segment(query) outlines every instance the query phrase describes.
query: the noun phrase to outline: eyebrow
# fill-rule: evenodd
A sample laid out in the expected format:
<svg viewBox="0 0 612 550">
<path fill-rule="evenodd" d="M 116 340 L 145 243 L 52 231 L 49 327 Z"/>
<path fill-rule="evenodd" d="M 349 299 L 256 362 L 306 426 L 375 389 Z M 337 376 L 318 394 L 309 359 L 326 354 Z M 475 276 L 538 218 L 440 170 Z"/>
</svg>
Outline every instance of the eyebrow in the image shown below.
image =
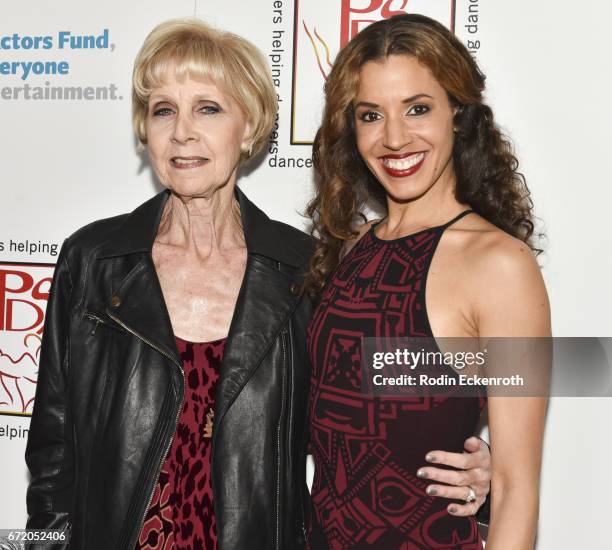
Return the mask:
<svg viewBox="0 0 612 550">
<path fill-rule="evenodd" d="M 402 104 L 407 104 L 422 98 L 426 98 L 433 99 L 433 97 L 429 95 L 424 93 L 420 93 L 409 97 L 402 100 Z M 373 108 L 377 108 L 380 106 L 375 103 L 363 101 L 359 101 L 353 108 L 364 107 Z"/>
</svg>

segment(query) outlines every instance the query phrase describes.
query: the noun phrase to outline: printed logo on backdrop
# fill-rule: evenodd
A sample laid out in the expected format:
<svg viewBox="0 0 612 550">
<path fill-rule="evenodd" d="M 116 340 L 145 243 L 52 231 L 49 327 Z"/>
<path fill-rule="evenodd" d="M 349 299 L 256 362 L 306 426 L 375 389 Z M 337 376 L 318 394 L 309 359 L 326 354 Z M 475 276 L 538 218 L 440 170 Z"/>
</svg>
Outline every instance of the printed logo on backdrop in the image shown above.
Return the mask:
<svg viewBox="0 0 612 550">
<path fill-rule="evenodd" d="M 324 84 L 338 51 L 355 35 L 372 23 L 403 13 L 419 13 L 438 20 L 454 32 L 456 0 L 339 0 L 323 4 L 318 0 L 295 0 L 293 84 L 292 107 L 291 143 L 297 145 L 311 145 L 320 122 L 322 111 Z"/>
<path fill-rule="evenodd" d="M 0 414 L 23 415 L 31 415 L 37 379 L 44 317 L 55 264 L 19 263 L 0 262 Z"/>
<path fill-rule="evenodd" d="M 114 101 L 123 99 L 116 84 L 104 80 L 105 71 L 100 71 L 100 60 L 116 50 L 109 29 L 103 28 L 88 32 L 72 29 L 64 29 L 54 30 L 46 34 L 31 34 L 27 32 L 11 32 L 4 34 L 0 33 L 0 101 Z M 86 83 L 80 80 L 79 75 L 88 74 Z"/>
</svg>

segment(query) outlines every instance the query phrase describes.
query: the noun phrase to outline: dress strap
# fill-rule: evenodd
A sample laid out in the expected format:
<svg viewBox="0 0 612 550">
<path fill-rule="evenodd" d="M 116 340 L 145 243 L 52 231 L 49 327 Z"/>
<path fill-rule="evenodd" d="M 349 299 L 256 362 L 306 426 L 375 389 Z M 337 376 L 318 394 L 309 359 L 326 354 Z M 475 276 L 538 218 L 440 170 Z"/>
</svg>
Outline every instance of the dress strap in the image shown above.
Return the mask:
<svg viewBox="0 0 612 550">
<path fill-rule="evenodd" d="M 452 225 L 467 215 L 474 212 L 475 211 L 471 209 L 467 209 L 460 213 L 452 219 L 446 223 L 439 227 L 443 230 L 445 229 Z"/>
</svg>

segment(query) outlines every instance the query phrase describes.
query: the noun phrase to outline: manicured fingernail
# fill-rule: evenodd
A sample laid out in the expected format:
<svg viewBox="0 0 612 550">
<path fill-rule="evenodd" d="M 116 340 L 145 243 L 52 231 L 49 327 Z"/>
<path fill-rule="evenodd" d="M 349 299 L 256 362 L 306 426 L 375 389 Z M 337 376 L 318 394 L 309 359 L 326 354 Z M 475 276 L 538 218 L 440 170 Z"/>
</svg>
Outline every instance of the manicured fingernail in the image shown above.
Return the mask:
<svg viewBox="0 0 612 550">
<path fill-rule="evenodd" d="M 417 473 L 417 477 L 422 478 L 427 478 L 427 472 L 423 470 L 418 470 Z"/>
<path fill-rule="evenodd" d="M 433 454 L 429 454 L 424 458 L 429 462 L 435 462 L 436 460 L 436 456 Z"/>
<path fill-rule="evenodd" d="M 454 514 L 455 513 L 457 512 L 457 508 L 454 506 L 450 506 L 448 509 L 449 512 Z"/>
<path fill-rule="evenodd" d="M 437 495 L 438 493 L 436 489 L 430 486 L 430 487 L 427 488 L 426 491 L 428 495 L 433 496 Z"/>
</svg>

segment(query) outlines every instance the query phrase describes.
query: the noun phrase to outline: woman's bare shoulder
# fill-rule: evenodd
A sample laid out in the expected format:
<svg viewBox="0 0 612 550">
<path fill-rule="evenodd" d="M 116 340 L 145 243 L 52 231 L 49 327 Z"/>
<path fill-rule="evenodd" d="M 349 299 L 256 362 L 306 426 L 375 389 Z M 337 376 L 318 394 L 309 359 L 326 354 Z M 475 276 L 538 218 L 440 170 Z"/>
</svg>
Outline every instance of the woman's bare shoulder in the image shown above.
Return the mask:
<svg viewBox="0 0 612 550">
<path fill-rule="evenodd" d="M 534 333 L 546 334 L 548 330 L 549 316 L 549 304 L 542 274 L 534 251 L 523 241 L 510 235 L 482 218 L 474 216 L 470 223 L 463 226 L 466 234 L 457 236 L 457 240 L 461 240 L 462 258 L 471 298 L 479 317 L 482 333 L 511 335 L 521 334 L 526 335 Z"/>
<path fill-rule="evenodd" d="M 535 254 L 528 244 L 504 231 L 485 219 L 477 215 L 466 217 L 458 230 L 457 239 L 460 243 L 465 258 L 476 268 L 487 271 L 492 269 L 513 272 L 539 270 Z"/>
</svg>

